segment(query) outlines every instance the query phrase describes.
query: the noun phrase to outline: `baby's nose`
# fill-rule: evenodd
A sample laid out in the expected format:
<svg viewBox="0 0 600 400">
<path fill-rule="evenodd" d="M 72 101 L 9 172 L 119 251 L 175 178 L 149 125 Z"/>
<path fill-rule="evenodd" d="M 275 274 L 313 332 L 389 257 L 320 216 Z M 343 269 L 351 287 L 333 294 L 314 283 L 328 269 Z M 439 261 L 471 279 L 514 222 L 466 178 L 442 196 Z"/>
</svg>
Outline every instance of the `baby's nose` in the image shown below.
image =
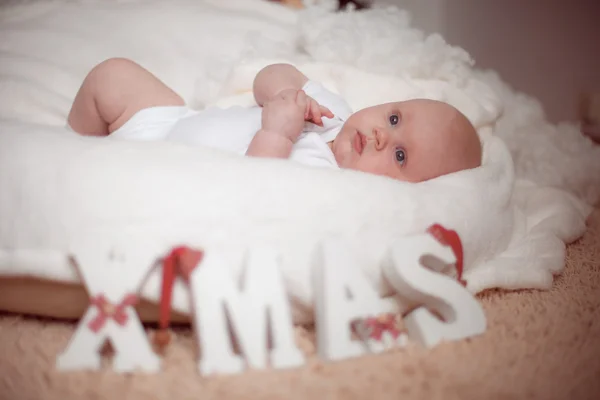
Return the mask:
<svg viewBox="0 0 600 400">
<path fill-rule="evenodd" d="M 388 136 L 387 132 L 383 129 L 378 128 L 374 128 L 373 130 L 373 134 L 375 141 L 375 146 L 376 150 L 381 150 L 385 148 L 387 144 L 388 140 Z"/>
</svg>

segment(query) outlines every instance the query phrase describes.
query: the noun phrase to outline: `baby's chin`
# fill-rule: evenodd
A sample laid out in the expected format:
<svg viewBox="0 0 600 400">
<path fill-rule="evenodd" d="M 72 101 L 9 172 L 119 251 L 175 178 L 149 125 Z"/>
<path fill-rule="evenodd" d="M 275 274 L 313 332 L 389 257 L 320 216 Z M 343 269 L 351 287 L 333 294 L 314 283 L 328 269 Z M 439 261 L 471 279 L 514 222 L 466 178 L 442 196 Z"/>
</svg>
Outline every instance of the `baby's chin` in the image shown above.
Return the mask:
<svg viewBox="0 0 600 400">
<path fill-rule="evenodd" d="M 333 143 L 332 149 L 337 163 L 340 168 L 356 169 L 355 166 L 359 163 L 360 156 L 353 147 L 352 139 L 355 130 L 344 126 Z"/>
<path fill-rule="evenodd" d="M 358 155 L 354 153 L 354 152 L 350 145 L 346 145 L 345 143 L 335 143 L 333 150 L 334 156 L 339 167 L 347 169 L 355 169 L 357 162 Z"/>
</svg>

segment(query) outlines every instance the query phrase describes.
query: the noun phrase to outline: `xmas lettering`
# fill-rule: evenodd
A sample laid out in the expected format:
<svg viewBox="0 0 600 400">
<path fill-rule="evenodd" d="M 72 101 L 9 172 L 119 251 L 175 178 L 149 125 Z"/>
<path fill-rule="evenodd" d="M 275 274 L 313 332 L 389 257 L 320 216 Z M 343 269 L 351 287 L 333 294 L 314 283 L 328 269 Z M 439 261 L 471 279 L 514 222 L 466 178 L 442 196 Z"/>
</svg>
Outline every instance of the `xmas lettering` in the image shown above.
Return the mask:
<svg viewBox="0 0 600 400">
<path fill-rule="evenodd" d="M 403 318 L 405 332 L 398 330 L 395 302 L 389 299 L 382 299 L 364 277 L 348 244 L 341 240 L 327 240 L 316 250 L 312 278 L 314 293 L 315 324 L 318 354 L 322 359 L 334 361 L 382 351 L 389 347 L 415 341 L 429 348 L 445 340 L 459 340 L 483 333 L 486 328 L 486 319 L 480 304 L 463 286 L 460 280 L 462 269 L 462 249 L 457 234 L 436 224 L 425 234 L 400 239 L 391 246 L 381 271 L 399 296 L 418 306 Z M 241 283 L 232 276 L 225 259 L 218 254 L 180 247 L 173 250 L 163 260 L 163 283 L 160 326 L 167 329 L 172 284 L 176 274 L 189 284 L 191 316 L 200 353 L 197 368 L 203 376 L 218 373 L 239 373 L 248 368 L 287 368 L 301 366 L 305 361 L 302 353 L 295 345 L 290 305 L 278 266 L 278 254 L 271 248 L 254 248 L 247 253 Z M 142 249 L 115 250 L 108 241 L 89 239 L 72 245 L 73 258 L 91 298 L 90 304 L 65 350 L 57 359 L 57 368 L 61 370 L 100 369 L 100 348 L 109 339 L 115 351 L 113 369 L 119 372 L 135 371 L 156 372 L 160 370 L 160 358 L 153 350 L 134 307 L 139 291 L 144 285 L 149 269 L 138 266 L 154 266 L 157 262 Z M 457 267 L 459 281 L 441 273 L 450 266 Z M 168 341 L 159 330 L 158 342 L 165 345 Z M 236 339 L 239 355 L 234 350 L 231 337 Z"/>
</svg>

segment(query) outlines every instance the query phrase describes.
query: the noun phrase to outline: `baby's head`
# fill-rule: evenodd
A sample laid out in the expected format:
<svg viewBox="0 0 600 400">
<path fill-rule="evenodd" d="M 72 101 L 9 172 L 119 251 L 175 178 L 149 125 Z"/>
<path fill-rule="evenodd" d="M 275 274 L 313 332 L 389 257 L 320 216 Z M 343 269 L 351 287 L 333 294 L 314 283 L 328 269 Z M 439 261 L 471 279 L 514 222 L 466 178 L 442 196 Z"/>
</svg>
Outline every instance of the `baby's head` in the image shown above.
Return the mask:
<svg viewBox="0 0 600 400">
<path fill-rule="evenodd" d="M 401 102 L 382 104 L 358 111 L 348 119 L 332 145 L 332 150 L 340 167 L 388 176 L 402 181 L 419 182 L 461 170 L 473 168 L 481 165 L 482 149 L 476 130 L 463 114 L 448 104 L 438 101 L 423 99 L 416 99 Z"/>
</svg>

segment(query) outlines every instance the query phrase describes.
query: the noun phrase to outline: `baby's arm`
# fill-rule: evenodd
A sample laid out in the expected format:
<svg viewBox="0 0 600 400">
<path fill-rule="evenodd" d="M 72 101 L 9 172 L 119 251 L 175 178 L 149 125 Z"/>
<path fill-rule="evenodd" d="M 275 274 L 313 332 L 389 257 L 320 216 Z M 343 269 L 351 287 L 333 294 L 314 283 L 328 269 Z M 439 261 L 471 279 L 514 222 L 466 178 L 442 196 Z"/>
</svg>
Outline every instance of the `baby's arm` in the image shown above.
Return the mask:
<svg viewBox="0 0 600 400">
<path fill-rule="evenodd" d="M 256 101 L 260 107 L 277 96 L 287 92 L 295 93 L 303 88 L 308 81 L 307 77 L 295 67 L 289 64 L 271 64 L 261 70 L 254 79 L 253 92 Z M 312 97 L 307 97 L 305 116 L 305 120 L 310 121 L 322 126 L 322 116 L 333 118 L 333 113 L 328 109 L 320 105 Z"/>
<path fill-rule="evenodd" d="M 304 85 L 309 79 L 294 66 L 287 64 L 272 64 L 262 69 L 255 77 L 253 85 L 253 90 L 255 99 L 258 105 L 262 106 L 268 101 L 274 98 L 283 91 L 287 89 L 291 89 L 297 91 L 302 89 Z"/>
<path fill-rule="evenodd" d="M 333 118 L 331 111 L 325 107 L 320 106 L 316 101 L 305 94 L 302 89 L 309 79 L 294 66 L 287 64 L 272 64 L 262 69 L 255 78 L 253 86 L 254 97 L 257 103 L 263 107 L 262 128 L 254 137 L 246 153 L 251 156 L 287 158 L 291 153 L 293 144 L 301 133 L 304 126 L 304 121 L 311 121 L 322 126 L 322 116 Z"/>
<path fill-rule="evenodd" d="M 304 125 L 306 105 L 308 100 L 306 94 L 301 90 L 286 90 L 281 93 L 264 104 L 262 112 L 262 127 L 253 138 L 246 153 L 249 156 L 264 157 L 287 158 L 291 153 L 293 144 L 301 133 Z"/>
</svg>

